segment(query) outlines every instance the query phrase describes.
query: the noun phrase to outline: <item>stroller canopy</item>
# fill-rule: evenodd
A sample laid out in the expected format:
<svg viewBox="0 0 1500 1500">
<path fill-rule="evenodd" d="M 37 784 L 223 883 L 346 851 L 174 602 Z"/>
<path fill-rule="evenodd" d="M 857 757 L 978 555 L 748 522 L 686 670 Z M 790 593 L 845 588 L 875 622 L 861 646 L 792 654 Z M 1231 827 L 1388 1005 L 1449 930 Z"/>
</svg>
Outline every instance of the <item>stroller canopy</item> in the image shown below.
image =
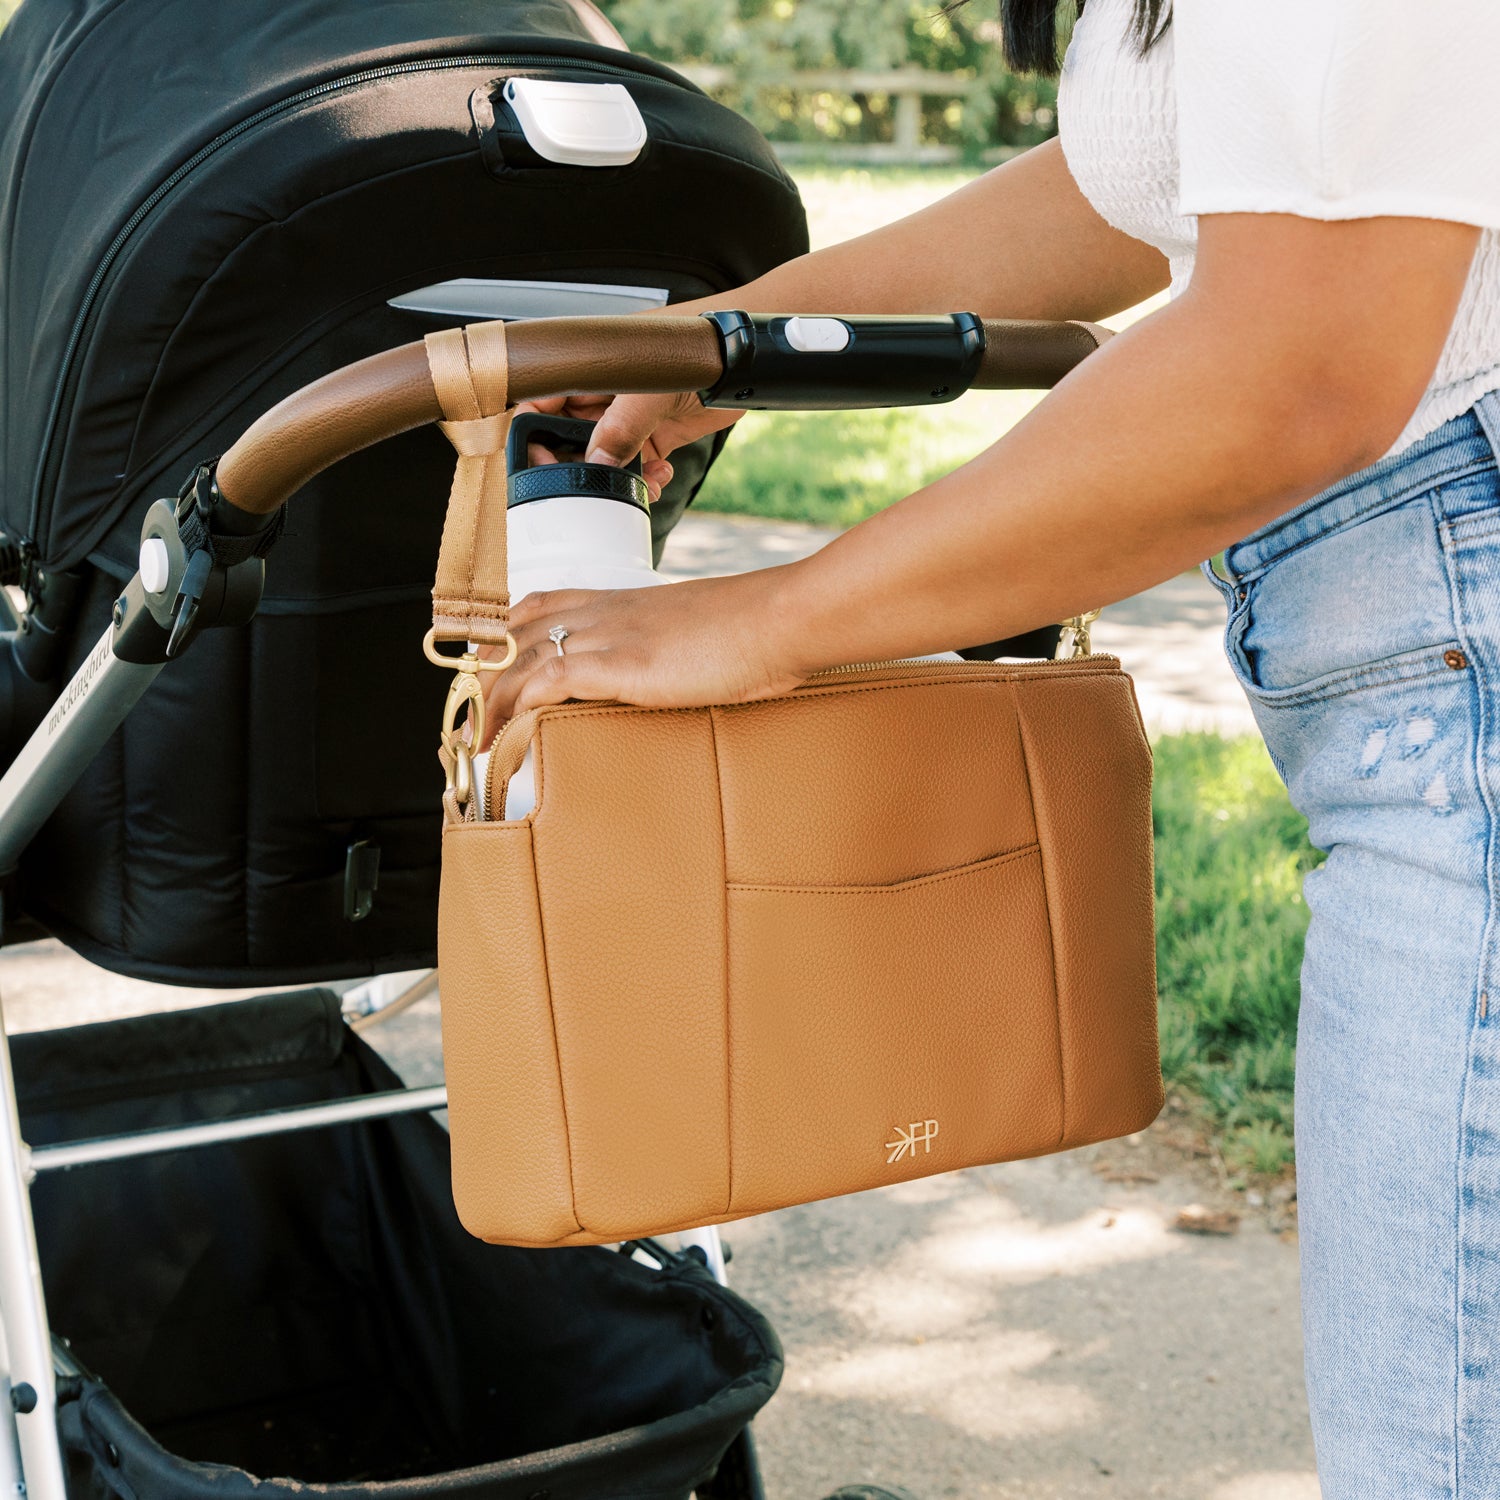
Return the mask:
<svg viewBox="0 0 1500 1500">
<path fill-rule="evenodd" d="M 25 0 L 0 42 L 0 530 L 31 543 L 44 575 L 75 569 L 76 614 L 60 628 L 68 673 L 85 661 L 136 564 L 143 513 L 284 396 L 350 362 L 478 317 L 592 310 L 624 288 L 643 306 L 732 289 L 807 248 L 798 193 L 755 128 L 664 67 L 633 56 L 584 0 Z M 413 968 L 433 962 L 439 842 L 433 737 L 445 686 L 420 653 L 453 458 L 451 444 L 430 427 L 405 434 L 323 472 L 299 494 L 269 565 L 260 614 L 243 630 L 214 632 L 163 676 L 27 851 L 11 905 L 97 962 L 139 977 L 188 983 L 267 984 Z M 636 153 L 560 159 L 541 152 L 505 91 L 589 99 L 630 119 Z M 702 480 L 717 445 L 706 439 L 678 451 L 675 478 L 650 516 L 658 548 Z"/>
<path fill-rule="evenodd" d="M 625 52 L 606 21 L 582 0 L 26 0 L 0 43 L 0 526 L 34 544 L 42 564 L 64 568 L 91 554 L 115 522 L 176 487 L 193 463 L 237 435 L 230 427 L 287 394 L 279 377 L 312 342 L 401 292 L 454 277 L 502 275 L 512 253 L 532 276 L 537 260 L 601 280 L 609 267 L 700 266 L 705 285 L 734 286 L 806 247 L 798 197 L 758 133 L 665 68 Z M 538 172 L 487 166 L 470 102 L 477 83 L 514 73 L 625 82 L 646 120 L 650 143 L 630 166 Z M 587 194 L 558 191 L 558 178 L 587 178 Z M 474 252 L 476 214 L 484 219 L 485 254 Z"/>
</svg>

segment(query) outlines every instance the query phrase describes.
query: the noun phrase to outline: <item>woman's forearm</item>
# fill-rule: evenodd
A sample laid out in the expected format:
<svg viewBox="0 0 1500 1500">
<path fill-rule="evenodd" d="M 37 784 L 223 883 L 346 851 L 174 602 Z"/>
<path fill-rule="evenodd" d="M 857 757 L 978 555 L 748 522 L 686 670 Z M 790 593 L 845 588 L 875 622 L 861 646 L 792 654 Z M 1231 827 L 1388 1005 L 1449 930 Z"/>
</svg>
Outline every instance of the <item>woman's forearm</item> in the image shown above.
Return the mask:
<svg viewBox="0 0 1500 1500">
<path fill-rule="evenodd" d="M 1476 234 L 1464 227 L 1396 219 L 1336 226 L 1245 215 L 1240 225 L 1207 228 L 1195 287 L 1177 303 L 1127 331 L 1082 365 L 1012 432 L 972 462 L 843 535 L 807 561 L 779 570 L 770 617 L 787 631 L 782 647 L 797 670 L 983 643 L 1118 600 L 1196 563 L 1344 475 L 1376 460 L 1395 439 L 1430 378 L 1461 290 Z M 1446 274 L 1411 279 L 1409 265 L 1444 263 Z"/>
<path fill-rule="evenodd" d="M 964 310 L 988 317 L 1031 319 L 1100 318 L 1134 305 L 1167 285 L 1167 265 L 1159 252 L 1111 228 L 1086 201 L 1070 175 L 1056 140 L 1026 152 L 934 204 L 872 232 L 789 261 L 729 295 L 740 309 L 753 312 L 942 313 Z M 677 305 L 673 311 L 696 312 L 726 305 L 724 294 Z"/>
<path fill-rule="evenodd" d="M 786 262 L 745 286 L 672 306 L 668 311 L 685 317 L 727 307 L 757 313 L 938 314 L 965 311 L 987 317 L 1022 319 L 1097 319 L 1133 305 L 1165 286 L 1169 272 L 1161 253 L 1111 228 L 1087 203 L 1074 182 L 1055 141 L 1024 154 L 931 206 L 874 232 Z M 643 452 L 653 494 L 671 477 L 667 456 L 681 445 L 732 423 L 739 413 L 705 412 L 696 398 L 629 395 L 613 400 L 600 396 L 553 398 L 542 406 L 598 421 L 589 455 L 594 461 L 623 463 Z"/>
</svg>

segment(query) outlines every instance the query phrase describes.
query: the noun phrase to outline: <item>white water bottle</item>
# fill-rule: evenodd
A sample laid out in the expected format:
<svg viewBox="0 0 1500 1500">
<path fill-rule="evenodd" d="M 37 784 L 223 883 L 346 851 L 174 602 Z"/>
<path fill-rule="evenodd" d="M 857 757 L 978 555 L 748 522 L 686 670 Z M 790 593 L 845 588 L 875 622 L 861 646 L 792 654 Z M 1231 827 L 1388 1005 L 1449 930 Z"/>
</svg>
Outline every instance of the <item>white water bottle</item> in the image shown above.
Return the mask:
<svg viewBox="0 0 1500 1500">
<path fill-rule="evenodd" d="M 515 600 L 543 590 L 636 588 L 666 583 L 654 570 L 648 494 L 639 458 L 625 468 L 582 462 L 595 424 L 527 412 L 513 420 L 508 437 L 507 549 L 510 596 Z M 485 807 L 489 753 L 475 757 L 479 817 L 525 818 L 536 804 L 531 751 L 509 782 L 504 810 Z M 531 466 L 527 447 L 534 442 L 559 454 L 559 462 Z"/>
</svg>

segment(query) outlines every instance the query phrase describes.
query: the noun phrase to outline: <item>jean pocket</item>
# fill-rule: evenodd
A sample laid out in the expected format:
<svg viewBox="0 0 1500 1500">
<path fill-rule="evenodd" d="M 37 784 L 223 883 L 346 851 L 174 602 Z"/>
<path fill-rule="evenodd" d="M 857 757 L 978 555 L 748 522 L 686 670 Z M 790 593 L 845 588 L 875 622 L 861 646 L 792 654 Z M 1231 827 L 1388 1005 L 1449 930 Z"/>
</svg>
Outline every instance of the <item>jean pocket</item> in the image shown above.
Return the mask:
<svg viewBox="0 0 1500 1500">
<path fill-rule="evenodd" d="M 1457 641 L 1450 640 L 1343 667 L 1292 685 L 1267 688 L 1255 680 L 1238 654 L 1231 651 L 1231 663 L 1244 690 L 1256 706 L 1268 708 L 1294 708 L 1431 677 L 1451 677 L 1454 672 L 1468 668 L 1468 660 Z"/>
<path fill-rule="evenodd" d="M 1449 649 L 1457 633 L 1448 569 L 1429 495 L 1330 532 L 1291 548 L 1260 569 L 1237 577 L 1227 637 L 1228 655 L 1251 695 L 1317 695 L 1349 690 L 1367 670 L 1379 680 L 1390 664 Z"/>
</svg>

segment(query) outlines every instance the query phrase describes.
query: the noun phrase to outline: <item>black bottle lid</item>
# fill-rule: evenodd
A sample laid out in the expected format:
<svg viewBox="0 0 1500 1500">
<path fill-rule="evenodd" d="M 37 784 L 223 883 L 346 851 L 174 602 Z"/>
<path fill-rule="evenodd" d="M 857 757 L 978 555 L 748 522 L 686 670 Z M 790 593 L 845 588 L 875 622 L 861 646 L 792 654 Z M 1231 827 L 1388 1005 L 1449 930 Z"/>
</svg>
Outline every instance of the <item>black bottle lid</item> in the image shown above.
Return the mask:
<svg viewBox="0 0 1500 1500">
<path fill-rule="evenodd" d="M 649 512 L 650 494 L 641 473 L 642 464 L 639 456 L 624 468 L 568 459 L 551 464 L 530 465 L 529 446 L 534 441 L 559 453 L 586 452 L 595 424 L 587 421 L 554 417 L 539 413 L 525 413 L 513 419 L 508 436 L 506 453 L 508 470 L 507 505 L 511 507 L 562 496 L 585 496 L 615 500 Z"/>
</svg>

